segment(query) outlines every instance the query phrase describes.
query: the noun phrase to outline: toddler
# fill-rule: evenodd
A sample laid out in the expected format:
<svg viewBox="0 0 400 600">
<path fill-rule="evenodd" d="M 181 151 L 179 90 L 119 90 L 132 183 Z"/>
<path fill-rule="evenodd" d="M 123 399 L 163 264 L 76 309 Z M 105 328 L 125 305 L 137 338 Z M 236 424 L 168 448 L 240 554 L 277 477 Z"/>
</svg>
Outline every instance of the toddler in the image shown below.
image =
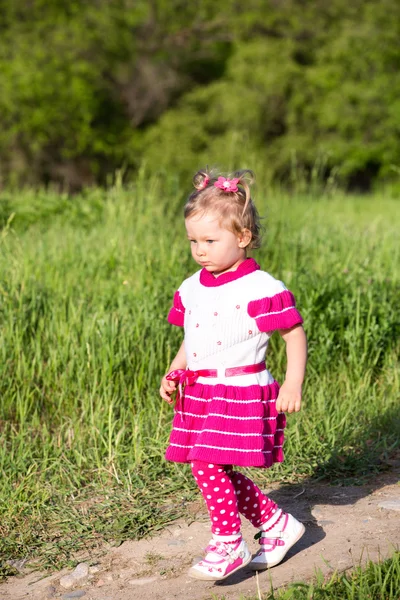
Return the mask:
<svg viewBox="0 0 400 600">
<path fill-rule="evenodd" d="M 177 392 L 172 432 L 166 454 L 168 460 L 190 464 L 192 472 L 206 503 L 211 522 L 212 537 L 203 560 L 191 567 L 189 575 L 197 579 L 222 580 L 246 565 L 256 570 L 272 567 L 280 562 L 305 531 L 304 526 L 264 494 L 255 483 L 238 471 L 237 467 L 268 467 L 283 460 L 285 414 L 300 410 L 302 385 L 305 371 L 307 348 L 301 317 L 295 306 L 295 299 L 282 283 L 260 268 L 254 259 L 247 257 L 247 251 L 260 246 L 259 216 L 250 195 L 249 185 L 254 177 L 250 171 L 237 172 L 233 178 L 217 177 L 206 171 L 199 171 L 193 178 L 195 190 L 188 199 L 184 209 L 185 224 L 193 258 L 201 269 L 184 281 L 175 293 L 168 319 L 171 324 L 184 328 L 184 340 L 161 383 L 160 396 L 172 405 L 172 394 Z M 286 342 L 287 366 L 285 381 L 280 388 L 266 367 L 265 360 L 268 341 L 275 330 Z M 259 529 L 260 550 L 253 560 L 241 533 L 240 513 Z"/>
</svg>

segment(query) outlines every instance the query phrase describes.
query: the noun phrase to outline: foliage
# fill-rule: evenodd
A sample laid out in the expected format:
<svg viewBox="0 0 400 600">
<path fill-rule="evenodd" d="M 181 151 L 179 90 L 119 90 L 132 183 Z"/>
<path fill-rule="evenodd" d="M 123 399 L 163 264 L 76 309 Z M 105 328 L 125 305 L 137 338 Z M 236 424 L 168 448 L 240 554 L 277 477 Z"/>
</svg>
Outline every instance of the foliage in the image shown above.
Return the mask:
<svg viewBox="0 0 400 600">
<path fill-rule="evenodd" d="M 65 181 L 73 189 L 98 181 L 105 183 L 107 175 L 127 162 L 132 166 L 138 165 L 135 153 L 129 150 L 132 136 L 149 122 L 153 122 L 187 87 L 200 82 L 205 83 L 219 75 L 230 44 L 214 36 L 212 27 L 204 26 L 210 12 L 211 2 L 205 1 L 198 17 L 192 6 L 176 0 L 167 4 L 160 0 L 150 3 L 144 0 L 100 0 L 61 2 L 0 0 L 0 85 L 2 89 L 0 100 L 0 156 L 2 164 L 0 175 L 7 182 Z"/>
<path fill-rule="evenodd" d="M 333 177 L 354 187 L 366 190 L 376 178 L 397 178 L 399 170 L 400 76 L 400 4 L 395 0 L 315 1 L 291 0 L 262 2 L 250 0 L 242 6 L 231 0 L 190 2 L 155 0 L 96 0 L 61 2 L 0 0 L 0 183 L 57 182 L 73 190 L 95 182 L 106 183 L 109 176 L 122 167 L 129 176 L 145 160 L 150 167 L 186 175 L 202 164 L 227 164 L 232 167 L 249 166 L 256 155 L 263 163 L 266 177 L 287 183 L 299 172 L 308 178 L 317 163 L 323 178 Z"/>
<path fill-rule="evenodd" d="M 145 155 L 150 163 L 161 164 L 170 169 L 174 168 L 177 147 L 182 150 L 179 163 L 187 173 L 195 164 L 228 162 L 232 167 L 240 163 L 251 167 L 251 156 L 259 156 L 271 178 L 287 182 L 297 169 L 309 175 L 318 160 L 322 165 L 322 174 L 325 178 L 334 172 L 341 181 L 363 189 L 368 188 L 374 178 L 392 176 L 399 160 L 400 82 L 398 67 L 400 60 L 399 38 L 400 6 L 394 2 L 312 3 L 306 9 L 303 2 L 287 2 L 258 16 L 267 29 L 259 28 L 251 21 L 241 40 L 236 40 L 233 53 L 228 59 L 224 78 L 185 94 L 175 109 L 166 112 L 145 137 Z"/>
</svg>

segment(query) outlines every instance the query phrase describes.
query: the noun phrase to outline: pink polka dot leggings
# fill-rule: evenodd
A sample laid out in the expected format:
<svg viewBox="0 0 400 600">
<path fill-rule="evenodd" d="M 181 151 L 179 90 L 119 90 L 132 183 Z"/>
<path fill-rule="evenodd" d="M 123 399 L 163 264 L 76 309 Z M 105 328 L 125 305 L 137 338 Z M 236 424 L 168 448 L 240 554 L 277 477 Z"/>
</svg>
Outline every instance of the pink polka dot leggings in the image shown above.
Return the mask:
<svg viewBox="0 0 400 600">
<path fill-rule="evenodd" d="M 241 522 L 239 512 L 245 517 L 257 528 L 273 518 L 279 509 L 276 503 L 263 494 L 259 488 L 247 477 L 238 472 L 234 471 L 230 465 L 216 465 L 198 461 L 193 461 L 191 465 L 193 475 L 205 500 L 212 523 L 212 533 L 219 536 L 229 536 L 239 533 Z"/>
</svg>

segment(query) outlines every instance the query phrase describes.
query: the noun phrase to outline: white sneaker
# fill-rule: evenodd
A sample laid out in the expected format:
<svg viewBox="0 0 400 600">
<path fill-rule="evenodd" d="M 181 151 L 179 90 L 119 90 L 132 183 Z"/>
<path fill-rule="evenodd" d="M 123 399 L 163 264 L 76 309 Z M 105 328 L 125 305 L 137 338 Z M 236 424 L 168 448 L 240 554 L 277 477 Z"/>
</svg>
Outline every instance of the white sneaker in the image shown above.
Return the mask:
<svg viewBox="0 0 400 600">
<path fill-rule="evenodd" d="M 251 560 L 251 554 L 244 540 L 240 536 L 236 542 L 226 542 L 213 538 L 206 549 L 206 555 L 204 559 L 190 568 L 188 575 L 193 578 L 204 580 L 222 580 L 248 564 Z"/>
<path fill-rule="evenodd" d="M 304 525 L 295 519 L 292 515 L 283 513 L 282 518 L 268 531 L 260 530 L 260 534 L 256 537 L 260 536 L 259 542 L 261 546 L 260 550 L 248 566 L 254 570 L 261 570 L 273 567 L 281 562 L 288 551 L 302 536 L 305 531 Z"/>
</svg>

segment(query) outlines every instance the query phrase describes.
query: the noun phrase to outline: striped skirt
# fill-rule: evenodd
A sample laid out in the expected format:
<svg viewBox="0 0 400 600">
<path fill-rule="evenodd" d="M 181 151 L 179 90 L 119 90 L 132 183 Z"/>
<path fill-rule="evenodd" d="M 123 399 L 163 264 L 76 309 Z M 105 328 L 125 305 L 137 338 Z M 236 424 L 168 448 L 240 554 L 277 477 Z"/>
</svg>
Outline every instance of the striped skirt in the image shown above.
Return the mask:
<svg viewBox="0 0 400 600">
<path fill-rule="evenodd" d="M 277 414 L 276 401 L 280 385 L 276 381 L 266 386 L 253 385 L 245 387 L 222 385 L 224 384 L 208 385 L 196 383 L 185 387 L 184 396 L 177 401 L 169 445 L 166 452 L 166 459 L 175 462 L 188 462 L 196 460 L 218 464 L 254 467 L 270 467 L 274 462 L 283 462 L 284 429 L 286 425 L 286 419 L 283 413 Z"/>
</svg>

